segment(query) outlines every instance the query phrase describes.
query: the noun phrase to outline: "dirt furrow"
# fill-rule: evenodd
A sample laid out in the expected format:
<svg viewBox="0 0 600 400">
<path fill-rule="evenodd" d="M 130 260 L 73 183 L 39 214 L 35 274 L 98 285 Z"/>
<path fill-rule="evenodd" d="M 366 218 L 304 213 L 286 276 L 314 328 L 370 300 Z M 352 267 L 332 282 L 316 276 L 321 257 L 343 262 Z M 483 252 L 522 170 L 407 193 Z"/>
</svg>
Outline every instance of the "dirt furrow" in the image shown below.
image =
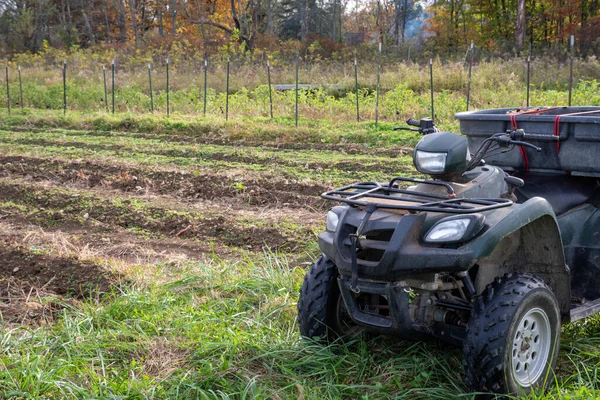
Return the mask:
<svg viewBox="0 0 600 400">
<path fill-rule="evenodd" d="M 87 160 L 44 159 L 35 157 L 15 156 L 0 156 L 0 176 L 8 177 L 15 175 L 35 181 L 44 181 L 49 180 L 57 183 L 68 184 L 89 188 L 110 188 L 125 192 L 158 194 L 189 201 L 206 200 L 221 202 L 226 200 L 241 207 L 249 206 L 259 206 L 286 207 L 325 210 L 328 206 L 327 202 L 317 196 L 328 188 L 322 185 L 274 179 L 264 179 L 248 177 L 241 180 L 206 170 L 192 172 L 183 170 L 152 169 L 138 165 L 109 163 Z"/>
<path fill-rule="evenodd" d="M 203 132 L 195 132 L 188 134 L 184 132 L 172 132 L 168 134 L 119 131 L 94 130 L 92 131 L 84 131 L 87 136 L 110 137 L 119 137 L 158 140 L 162 142 L 184 145 L 201 144 L 224 146 L 240 146 L 252 148 L 259 148 L 272 151 L 307 150 L 338 152 L 353 155 L 373 155 L 393 158 L 411 154 L 414 148 L 407 146 L 370 147 L 364 144 L 346 143 L 339 144 L 286 142 L 285 143 L 244 140 L 231 140 L 206 136 L 202 135 Z M 13 127 L 0 125 L 0 129 L 10 130 L 16 132 L 38 132 L 41 136 L 46 132 L 52 132 L 53 129 L 28 127 Z M 60 132 L 82 133 L 83 131 L 64 129 Z M 411 141 L 416 142 L 419 138 L 415 136 Z"/>
<path fill-rule="evenodd" d="M 264 248 L 287 250 L 299 249 L 315 238 L 311 228 L 306 226 L 295 226 L 290 228 L 284 220 L 279 221 L 268 218 L 260 220 L 254 215 L 252 219 L 245 219 L 233 216 L 226 213 L 202 212 L 191 209 L 151 202 L 134 197 L 119 197 L 105 191 L 70 191 L 47 182 L 32 184 L 14 181 L 1 180 L 0 185 L 0 200 L 14 204 L 28 206 L 33 209 L 26 211 L 33 222 L 45 226 L 50 226 L 58 222 L 69 221 L 83 225 L 106 224 L 132 230 L 136 230 L 169 237 L 190 238 L 205 242 L 216 241 L 227 246 L 231 246 L 258 251 Z"/>
<path fill-rule="evenodd" d="M 0 296 L 0 312 L 4 324 L 46 325 L 54 321 L 56 313 L 76 300 L 83 299 L 99 299 L 111 290 L 112 286 L 123 279 L 95 262 L 79 260 L 73 257 L 60 257 L 21 245 L 18 238 L 5 231 L 0 231 Z"/>
<path fill-rule="evenodd" d="M 206 152 L 192 148 L 186 142 L 187 148 L 177 149 L 150 149 L 145 146 L 127 146 L 120 144 L 89 143 L 84 141 L 66 140 L 50 140 L 42 138 L 19 138 L 10 140 L 10 142 L 23 145 L 46 146 L 54 146 L 58 145 L 75 148 L 97 151 L 110 151 L 118 154 L 131 151 L 136 153 L 155 156 L 196 158 L 206 161 L 260 165 L 297 168 L 314 171 L 326 169 L 339 170 L 346 172 L 363 172 L 366 168 L 377 171 L 383 174 L 395 174 L 410 173 L 410 168 L 400 163 L 394 162 L 394 157 L 386 162 L 376 162 L 350 158 L 342 161 L 312 161 L 304 162 L 281 156 L 273 156 L 269 157 L 246 154 L 241 151 Z"/>
</svg>

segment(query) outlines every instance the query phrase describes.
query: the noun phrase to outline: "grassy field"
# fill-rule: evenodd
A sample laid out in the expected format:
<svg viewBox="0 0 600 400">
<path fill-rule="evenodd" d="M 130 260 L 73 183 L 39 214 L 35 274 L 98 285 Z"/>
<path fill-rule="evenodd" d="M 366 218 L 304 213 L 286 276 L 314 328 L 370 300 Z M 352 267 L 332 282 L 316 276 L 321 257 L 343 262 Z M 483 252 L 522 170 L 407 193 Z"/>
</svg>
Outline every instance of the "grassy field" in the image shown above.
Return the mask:
<svg viewBox="0 0 600 400">
<path fill-rule="evenodd" d="M 306 269 L 319 252 L 316 243 L 328 205 L 317 194 L 334 186 L 358 180 L 385 180 L 397 174 L 413 175 L 410 155 L 417 138 L 413 133 L 391 131 L 392 123 L 384 123 L 379 131 L 370 123 L 334 123 L 321 120 L 304 120 L 301 129 L 292 129 L 292 119 L 237 118 L 227 123 L 216 117 L 200 119 L 178 115 L 171 117 L 69 113 L 65 118 L 53 111 L 16 113 L 9 117 L 4 109 L 0 115 L 0 263 L 0 398 L 46 398 L 161 399 L 174 398 L 227 399 L 265 398 L 286 399 L 370 398 L 430 399 L 473 398 L 463 383 L 460 350 L 434 343 L 410 343 L 383 336 L 326 346 L 300 339 L 295 320 L 297 295 Z M 600 319 L 594 318 L 564 328 L 558 371 L 547 395 L 535 394 L 530 398 L 590 399 L 600 397 Z M 457 125 L 448 118 L 441 126 L 456 131 Z"/>
<path fill-rule="evenodd" d="M 39 110 L 62 110 L 63 104 L 62 61 L 67 60 L 67 101 L 69 111 L 92 112 L 112 111 L 112 103 L 110 62 L 116 59 L 115 88 L 115 112 L 120 113 L 149 113 L 151 108 L 147 63 L 155 62 L 152 72 L 154 112 L 158 115 L 166 114 L 166 92 L 165 55 L 155 56 L 146 53 L 122 54 L 111 51 L 97 52 L 78 50 L 70 53 L 49 49 L 44 54 L 23 54 L 15 57 L 9 64 L 9 89 L 13 112 L 18 113 L 21 105 L 17 67 L 21 67 L 24 106 Z M 231 64 L 229 105 L 226 105 L 226 63 L 223 58 L 216 57 L 210 61 L 207 78 L 207 113 L 210 119 L 224 119 L 227 107 L 229 118 L 266 119 L 270 114 L 266 61 L 235 59 Z M 349 60 L 309 60 L 302 60 L 299 70 L 300 84 L 334 85 L 335 89 L 325 87 L 299 91 L 299 113 L 302 126 L 310 126 L 313 120 L 326 120 L 336 124 L 356 120 L 356 94 L 353 63 Z M 379 106 L 379 121 L 394 123 L 410 117 L 430 114 L 430 88 L 429 65 L 421 63 L 384 61 L 381 74 Z M 526 58 L 514 58 L 502 60 L 476 60 L 472 73 L 470 108 L 484 108 L 526 105 Z M 191 116 L 204 115 L 204 73 L 202 60 L 191 58 L 188 51 L 171 54 L 170 74 L 170 113 Z M 434 59 L 433 66 L 436 121 L 452 122 L 454 113 L 465 110 L 468 84 L 468 68 L 464 62 Z M 532 59 L 530 105 L 562 105 L 568 103 L 569 63 L 546 56 Z M 574 78 L 573 105 L 600 105 L 600 61 L 593 57 L 574 60 Z M 364 54 L 359 62 L 358 75 L 359 85 L 358 96 L 361 121 L 375 121 L 377 68 L 373 55 Z M 273 90 L 273 115 L 280 122 L 289 123 L 295 112 L 295 92 Z M 293 84 L 295 80 L 295 65 L 287 60 L 271 59 L 271 84 Z M 6 84 L 0 85 L 1 105 L 6 105 Z M 107 66 L 107 96 L 104 91 L 102 66 Z"/>
</svg>

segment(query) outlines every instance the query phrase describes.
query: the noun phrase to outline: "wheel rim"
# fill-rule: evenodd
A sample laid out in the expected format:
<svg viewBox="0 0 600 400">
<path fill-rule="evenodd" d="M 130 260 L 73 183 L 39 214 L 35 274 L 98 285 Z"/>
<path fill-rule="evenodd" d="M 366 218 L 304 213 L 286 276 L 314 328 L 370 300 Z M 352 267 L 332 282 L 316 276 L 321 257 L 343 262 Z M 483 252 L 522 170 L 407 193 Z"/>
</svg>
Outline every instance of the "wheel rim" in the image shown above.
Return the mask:
<svg viewBox="0 0 600 400">
<path fill-rule="evenodd" d="M 524 387 L 528 387 L 536 383 L 543 373 L 546 367 L 550 354 L 551 346 L 552 330 L 548 316 L 545 311 L 539 308 L 534 308 L 527 312 L 519 321 L 512 341 L 511 356 L 512 372 L 514 377 L 519 384 Z"/>
</svg>

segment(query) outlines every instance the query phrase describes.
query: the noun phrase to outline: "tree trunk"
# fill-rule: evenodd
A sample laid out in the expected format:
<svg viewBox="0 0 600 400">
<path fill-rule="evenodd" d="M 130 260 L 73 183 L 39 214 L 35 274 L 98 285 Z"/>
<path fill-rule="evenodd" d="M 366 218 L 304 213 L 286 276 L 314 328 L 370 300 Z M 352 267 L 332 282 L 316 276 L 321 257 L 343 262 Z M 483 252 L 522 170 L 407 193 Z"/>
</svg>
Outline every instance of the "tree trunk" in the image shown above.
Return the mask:
<svg viewBox="0 0 600 400">
<path fill-rule="evenodd" d="M 111 37 L 110 31 L 110 27 L 108 13 L 108 5 L 107 0 L 103 0 L 103 4 L 105 20 L 106 28 L 106 38 L 108 42 L 112 42 Z"/>
<path fill-rule="evenodd" d="M 127 40 L 127 36 L 125 18 L 125 10 L 123 0 L 113 0 L 113 2 L 117 16 L 117 23 L 119 27 L 120 35 L 120 42 L 124 44 Z"/>
<path fill-rule="evenodd" d="M 177 26 L 176 17 L 177 19 L 177 4 L 176 0 L 171 0 L 171 9 L 172 29 L 172 35 L 174 35 L 176 34 Z"/>
<path fill-rule="evenodd" d="M 404 0 L 403 9 L 402 28 L 402 42 L 406 41 L 405 40 L 406 23 L 407 15 L 407 0 Z"/>
<path fill-rule="evenodd" d="M 250 32 L 248 32 L 248 50 L 253 53 L 256 35 L 258 28 L 258 14 L 261 7 L 261 0 L 250 0 L 249 3 L 250 10 L 250 14 L 252 19 L 250 27 Z"/>
<path fill-rule="evenodd" d="M 400 43 L 400 20 L 401 10 L 400 1 L 402 0 L 395 0 L 394 3 L 394 29 L 395 41 L 397 45 Z"/>
<path fill-rule="evenodd" d="M 333 23 L 332 28 L 332 40 L 335 41 L 336 41 L 337 37 L 336 36 L 336 28 L 337 22 L 336 18 L 337 4 L 337 0 L 333 0 L 333 15 L 332 19 Z"/>
<path fill-rule="evenodd" d="M 518 0 L 517 5 L 517 16 L 515 34 L 515 46 L 518 54 L 523 49 L 525 41 L 526 27 L 526 17 L 525 0 Z"/>
<path fill-rule="evenodd" d="M 272 2 L 271 0 L 267 0 L 267 14 L 266 33 L 270 35 L 274 34 L 273 33 L 272 31 L 273 15 L 273 11 Z"/>
<path fill-rule="evenodd" d="M 307 38 L 308 28 L 309 10 L 309 6 L 308 1 L 310 0 L 302 0 L 301 25 L 301 41 L 305 41 Z"/>
<path fill-rule="evenodd" d="M 135 5 L 135 0 L 129 0 L 130 11 L 135 40 L 136 47 L 139 43 L 139 36 L 136 18 Z"/>
<path fill-rule="evenodd" d="M 157 0 L 157 4 L 156 4 L 158 16 L 158 20 L 159 26 L 158 25 L 159 31 L 159 35 L 162 36 L 164 35 L 163 16 L 163 7 L 162 0 Z"/>
<path fill-rule="evenodd" d="M 81 6 L 81 10 L 84 23 L 85 26 L 88 34 L 88 38 L 89 38 L 91 44 L 94 45 L 96 44 L 94 35 L 92 27 L 85 10 L 86 7 L 83 1 L 83 0 L 80 1 Z"/>
<path fill-rule="evenodd" d="M 72 45 L 71 44 L 71 27 L 69 23 L 67 22 L 66 11 L 66 7 L 65 0 L 61 0 L 61 13 L 62 17 L 61 20 L 66 37 L 68 46 Z"/>
</svg>

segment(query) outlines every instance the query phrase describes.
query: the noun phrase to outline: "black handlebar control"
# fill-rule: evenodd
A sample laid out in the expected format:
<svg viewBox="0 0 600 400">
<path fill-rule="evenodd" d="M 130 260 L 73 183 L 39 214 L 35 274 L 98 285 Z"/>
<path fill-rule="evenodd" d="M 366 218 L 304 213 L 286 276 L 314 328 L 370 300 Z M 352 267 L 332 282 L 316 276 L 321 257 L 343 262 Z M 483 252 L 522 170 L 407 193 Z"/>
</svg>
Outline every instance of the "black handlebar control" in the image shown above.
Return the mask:
<svg viewBox="0 0 600 400">
<path fill-rule="evenodd" d="M 417 128 L 405 127 L 394 127 L 393 130 L 402 130 L 417 131 L 422 134 L 428 134 L 432 133 L 437 132 L 437 130 L 432 119 L 430 118 L 423 118 L 419 120 L 412 118 L 408 118 L 406 121 L 407 125 L 412 126 Z"/>
<path fill-rule="evenodd" d="M 419 127 L 421 126 L 421 122 L 420 121 L 413 118 L 408 118 L 406 121 L 407 124 L 412 126 Z"/>
</svg>

